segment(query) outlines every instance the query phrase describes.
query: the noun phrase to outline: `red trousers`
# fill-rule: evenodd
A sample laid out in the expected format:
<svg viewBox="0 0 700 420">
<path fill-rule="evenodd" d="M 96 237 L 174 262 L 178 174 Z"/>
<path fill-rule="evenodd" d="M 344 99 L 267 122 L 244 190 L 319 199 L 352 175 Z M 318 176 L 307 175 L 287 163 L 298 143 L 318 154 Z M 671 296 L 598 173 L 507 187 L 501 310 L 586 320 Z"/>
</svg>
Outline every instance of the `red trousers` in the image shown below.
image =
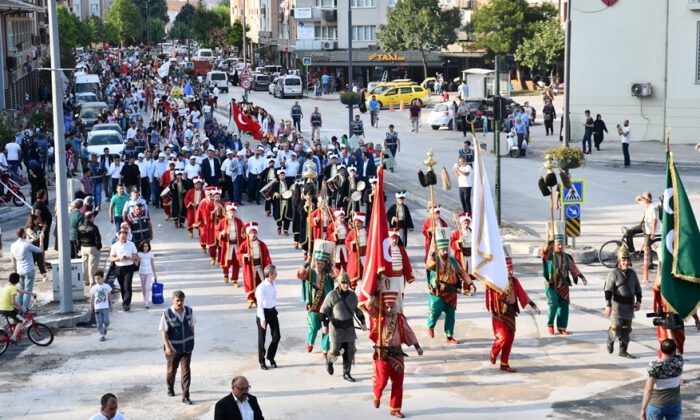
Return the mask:
<svg viewBox="0 0 700 420">
<path fill-rule="evenodd" d="M 505 320 L 502 318 L 492 317 L 492 323 L 495 339 L 492 347 L 491 354 L 492 358 L 497 358 L 500 352 L 501 356 L 501 365 L 508 365 L 509 361 L 509 357 L 514 339 L 515 335 L 515 318 L 512 319 L 512 324 L 510 324 L 510 320 L 506 314 Z"/>
<path fill-rule="evenodd" d="M 393 368 L 387 360 L 375 359 L 373 362 L 374 366 L 373 383 L 373 392 L 375 400 L 380 400 L 383 392 L 388 383 L 391 379 L 391 388 L 390 405 L 389 407 L 391 411 L 400 411 L 402 403 L 404 374 L 403 370 L 399 371 Z"/>
<path fill-rule="evenodd" d="M 677 352 L 680 356 L 684 354 L 685 329 L 674 329 L 672 334 L 677 346 Z M 657 326 L 657 337 L 659 344 L 664 340 L 670 338 L 667 330 L 663 328 Z M 659 347 L 658 355 L 659 360 L 662 356 L 661 350 Z"/>
<path fill-rule="evenodd" d="M 233 258 L 230 259 L 226 265 L 222 266 L 223 273 L 225 277 L 229 278 L 229 273 L 232 269 L 231 278 L 232 280 L 237 281 L 239 277 L 240 265 L 234 253 Z"/>
</svg>

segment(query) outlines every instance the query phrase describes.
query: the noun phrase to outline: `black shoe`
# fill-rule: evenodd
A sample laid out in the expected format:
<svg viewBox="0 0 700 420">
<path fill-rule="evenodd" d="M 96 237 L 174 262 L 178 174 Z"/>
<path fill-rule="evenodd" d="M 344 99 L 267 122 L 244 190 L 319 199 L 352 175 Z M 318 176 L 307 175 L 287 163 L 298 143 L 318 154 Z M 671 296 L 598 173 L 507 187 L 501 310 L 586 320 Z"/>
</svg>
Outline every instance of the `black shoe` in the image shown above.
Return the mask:
<svg viewBox="0 0 700 420">
<path fill-rule="evenodd" d="M 268 370 L 268 366 L 264 363 L 266 362 L 261 362 L 260 364 L 260 368 L 263 370 Z"/>
<path fill-rule="evenodd" d="M 126 312 L 130 311 L 130 305 L 125 305 L 124 307 L 124 311 Z"/>
<path fill-rule="evenodd" d="M 175 393 L 173 388 L 168 388 L 167 395 L 171 397 L 175 396 Z"/>
<path fill-rule="evenodd" d="M 326 364 L 326 370 L 330 376 L 334 374 L 334 368 L 332 363 L 328 362 Z"/>
<path fill-rule="evenodd" d="M 614 351 L 614 342 L 608 341 L 607 344 L 607 350 L 609 354 L 612 354 Z"/>
<path fill-rule="evenodd" d="M 276 363 L 273 359 L 270 359 L 269 362 L 271 367 L 276 368 L 278 367 Z"/>
<path fill-rule="evenodd" d="M 356 380 L 351 376 L 349 372 L 345 372 L 343 375 L 343 378 L 348 381 L 351 382 L 356 382 Z"/>
<path fill-rule="evenodd" d="M 182 401 L 183 403 L 188 405 L 192 405 L 192 402 L 189 397 L 183 397 Z"/>
<path fill-rule="evenodd" d="M 621 351 L 619 354 L 620 358 L 621 357 L 632 359 L 637 359 L 637 357 L 628 353 L 625 351 Z"/>
</svg>

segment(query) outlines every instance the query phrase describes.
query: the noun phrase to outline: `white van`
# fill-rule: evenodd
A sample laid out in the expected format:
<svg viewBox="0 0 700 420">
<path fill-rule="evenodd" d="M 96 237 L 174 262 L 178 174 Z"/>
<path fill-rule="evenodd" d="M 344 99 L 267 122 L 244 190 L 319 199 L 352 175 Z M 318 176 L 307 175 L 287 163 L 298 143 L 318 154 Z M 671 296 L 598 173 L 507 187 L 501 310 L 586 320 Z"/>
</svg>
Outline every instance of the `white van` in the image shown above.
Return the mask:
<svg viewBox="0 0 700 420">
<path fill-rule="evenodd" d="M 85 93 L 89 92 L 93 93 L 99 97 L 101 97 L 101 86 L 99 76 L 94 74 L 80 74 L 75 77 L 74 93 Z"/>
<path fill-rule="evenodd" d="M 220 90 L 220 91 L 228 93 L 229 89 L 228 88 L 228 74 L 223 71 L 211 71 L 207 73 L 206 82 L 209 88 L 209 89 L 213 89 L 216 85 Z"/>
<path fill-rule="evenodd" d="M 194 59 L 195 60 L 199 61 L 200 60 L 213 60 L 215 57 L 213 51 L 210 49 L 198 49 L 195 54 Z"/>
<path fill-rule="evenodd" d="M 274 96 L 282 98 L 293 97 L 302 98 L 302 82 L 300 76 L 290 75 L 285 76 L 277 77 L 276 83 L 274 89 Z"/>
</svg>

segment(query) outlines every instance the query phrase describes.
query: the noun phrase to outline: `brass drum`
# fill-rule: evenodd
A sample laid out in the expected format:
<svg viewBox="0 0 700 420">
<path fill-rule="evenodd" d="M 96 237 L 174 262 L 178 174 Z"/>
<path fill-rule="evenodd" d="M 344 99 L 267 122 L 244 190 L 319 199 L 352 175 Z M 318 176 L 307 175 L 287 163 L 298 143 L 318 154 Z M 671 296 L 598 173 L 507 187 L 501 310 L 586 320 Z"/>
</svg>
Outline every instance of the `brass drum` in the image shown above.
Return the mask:
<svg viewBox="0 0 700 420">
<path fill-rule="evenodd" d="M 351 200 L 356 202 L 361 200 L 362 195 L 361 191 L 354 191 L 351 195 Z"/>
<path fill-rule="evenodd" d="M 282 199 L 287 200 L 291 199 L 292 195 L 293 194 L 291 190 L 287 190 L 282 193 L 281 194 Z"/>
</svg>

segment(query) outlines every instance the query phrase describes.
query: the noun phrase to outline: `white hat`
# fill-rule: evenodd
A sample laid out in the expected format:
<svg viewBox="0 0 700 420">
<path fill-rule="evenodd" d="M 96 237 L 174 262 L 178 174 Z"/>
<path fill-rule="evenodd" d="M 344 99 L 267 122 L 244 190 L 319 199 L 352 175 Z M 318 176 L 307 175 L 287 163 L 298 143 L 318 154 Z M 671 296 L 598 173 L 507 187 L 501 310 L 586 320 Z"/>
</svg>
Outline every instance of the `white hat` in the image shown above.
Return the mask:
<svg viewBox="0 0 700 420">
<path fill-rule="evenodd" d="M 344 210 L 341 208 L 335 208 L 333 212 L 333 216 L 336 217 L 344 216 L 345 214 Z"/>
<path fill-rule="evenodd" d="M 145 153 L 139 153 L 137 157 L 141 158 L 146 156 L 143 154 Z"/>
<path fill-rule="evenodd" d="M 396 199 L 404 198 L 405 200 L 407 192 L 406 191 L 402 191 L 400 192 L 396 192 L 395 195 Z"/>
<path fill-rule="evenodd" d="M 203 183 L 203 179 L 201 177 L 197 176 L 195 176 L 192 180 L 193 184 L 199 184 Z"/>
<path fill-rule="evenodd" d="M 171 159 L 175 158 L 173 159 L 177 159 L 177 155 L 175 153 L 171 153 L 169 156 Z"/>
<path fill-rule="evenodd" d="M 277 175 L 286 174 L 286 170 L 284 169 L 281 169 L 277 170 Z"/>
<path fill-rule="evenodd" d="M 350 171 L 356 172 L 357 169 L 356 168 L 354 165 L 351 165 L 347 167 L 347 170 Z"/>
<path fill-rule="evenodd" d="M 275 159 L 271 158 L 270 158 L 268 159 L 267 160 L 268 164 L 271 163 L 275 163 Z"/>
<path fill-rule="evenodd" d="M 343 164 L 339 164 L 338 166 L 337 164 L 337 168 L 338 170 L 342 169 L 346 169 L 346 166 Z"/>
<path fill-rule="evenodd" d="M 246 224 L 245 227 L 246 234 L 248 234 L 252 231 L 258 231 L 258 223 L 256 222 L 250 222 Z"/>
<path fill-rule="evenodd" d="M 241 150 L 237 152 L 236 155 L 236 156 L 243 157 L 245 156 L 245 152 L 242 150 Z"/>
<path fill-rule="evenodd" d="M 207 151 L 215 151 L 215 149 L 212 145 L 209 145 L 208 149 L 207 147 Z"/>
<path fill-rule="evenodd" d="M 237 211 L 237 207 L 235 203 L 231 203 L 226 206 L 226 211 Z"/>
<path fill-rule="evenodd" d="M 226 151 L 226 155 L 233 155 L 234 153 L 235 152 L 230 149 L 227 149 Z"/>
<path fill-rule="evenodd" d="M 439 213 L 441 210 L 441 206 L 442 205 L 438 204 L 434 206 L 430 210 L 434 213 Z"/>
<path fill-rule="evenodd" d="M 189 160 L 194 160 L 192 159 L 196 160 L 197 158 L 196 156 L 192 155 L 189 157 Z"/>
<path fill-rule="evenodd" d="M 377 183 L 377 178 L 375 177 L 371 177 L 367 180 L 371 183 Z"/>
<path fill-rule="evenodd" d="M 364 212 L 356 212 L 354 215 L 353 219 L 354 221 L 358 221 L 364 223 L 365 223 L 366 217 Z"/>
<path fill-rule="evenodd" d="M 458 215 L 460 223 L 467 221 L 471 222 L 471 215 L 468 213 L 461 213 Z"/>
</svg>

